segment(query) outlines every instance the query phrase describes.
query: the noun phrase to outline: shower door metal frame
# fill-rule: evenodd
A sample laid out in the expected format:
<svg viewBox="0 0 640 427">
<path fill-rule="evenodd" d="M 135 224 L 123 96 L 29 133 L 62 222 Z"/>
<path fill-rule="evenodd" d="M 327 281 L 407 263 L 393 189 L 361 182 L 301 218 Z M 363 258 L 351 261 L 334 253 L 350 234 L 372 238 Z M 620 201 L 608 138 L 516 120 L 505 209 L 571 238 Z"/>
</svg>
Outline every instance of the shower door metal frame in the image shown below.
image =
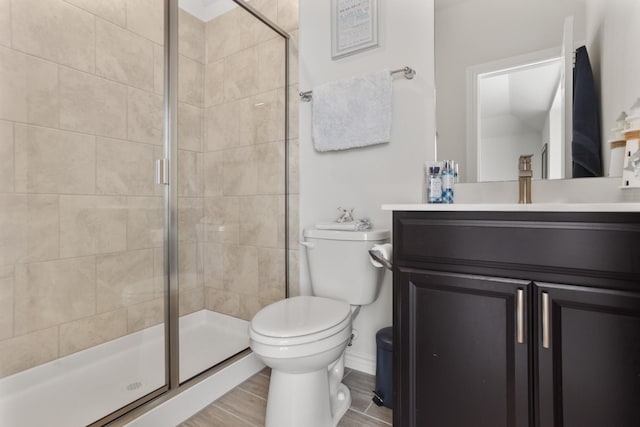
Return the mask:
<svg viewBox="0 0 640 427">
<path fill-rule="evenodd" d="M 179 8 L 179 0 L 165 0 L 165 4 L 168 8 L 165 37 L 165 128 L 164 155 L 169 165 L 169 185 L 165 186 L 165 280 L 169 279 L 165 286 L 165 314 L 166 372 L 169 390 L 174 390 L 181 387 L 179 375 L 179 322 L 178 235 L 178 118 L 178 88 L 179 34 L 178 30 Z M 289 51 L 290 35 L 258 11 L 242 0 L 231 0 L 282 37 L 284 41 L 285 75 L 284 94 L 284 139 L 285 181 L 284 185 L 285 207 L 285 243 L 284 247 L 285 259 L 285 299 L 290 297 L 289 250 L 289 82 Z M 191 379 L 195 379 L 216 368 L 215 364 Z"/>
<path fill-rule="evenodd" d="M 165 315 L 165 359 L 166 379 L 169 390 L 179 388 L 179 324 L 178 241 L 178 190 L 177 186 L 178 168 L 178 93 L 179 33 L 178 29 L 179 13 L 179 0 L 165 0 L 166 11 L 165 16 L 164 77 L 164 115 L 165 119 L 164 134 L 164 157 L 169 163 L 169 185 L 165 185 L 164 192 L 164 214 L 165 218 L 164 241 Z"/>
<path fill-rule="evenodd" d="M 168 164 L 168 184 L 163 184 L 164 205 L 163 209 L 164 223 L 163 267 L 164 273 L 165 307 L 165 385 L 94 422 L 88 427 L 100 427 L 112 423 L 128 422 L 217 372 L 219 367 L 227 361 L 217 364 L 181 384 L 179 377 L 179 316 L 178 249 L 178 161 L 178 72 L 179 50 L 178 24 L 179 14 L 179 0 L 164 0 L 164 84 L 163 111 L 164 115 L 163 132 L 163 158 Z M 231 0 L 266 25 L 284 39 L 285 61 L 284 114 L 285 219 L 285 299 L 290 297 L 289 244 L 290 233 L 289 222 L 289 189 L 289 152 L 290 126 L 289 113 L 289 57 L 290 35 L 250 5 L 239 0 Z M 233 360 L 249 352 L 248 349 L 226 360 Z"/>
</svg>

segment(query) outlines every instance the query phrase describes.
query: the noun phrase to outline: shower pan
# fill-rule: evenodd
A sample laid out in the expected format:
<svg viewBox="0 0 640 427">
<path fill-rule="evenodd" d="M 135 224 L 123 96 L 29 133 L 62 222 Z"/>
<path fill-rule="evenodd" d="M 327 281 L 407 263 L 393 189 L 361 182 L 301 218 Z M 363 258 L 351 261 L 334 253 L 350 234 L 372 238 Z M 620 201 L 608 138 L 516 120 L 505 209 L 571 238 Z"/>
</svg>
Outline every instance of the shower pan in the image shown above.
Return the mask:
<svg viewBox="0 0 640 427">
<path fill-rule="evenodd" d="M 248 349 L 248 320 L 265 305 L 288 296 L 288 35 L 274 24 L 273 1 L 262 2 L 258 9 L 233 0 L 165 1 L 0 0 L 0 425 L 19 427 L 103 425 L 170 392 L 177 393 L 191 381 L 206 377 L 214 368 Z"/>
</svg>

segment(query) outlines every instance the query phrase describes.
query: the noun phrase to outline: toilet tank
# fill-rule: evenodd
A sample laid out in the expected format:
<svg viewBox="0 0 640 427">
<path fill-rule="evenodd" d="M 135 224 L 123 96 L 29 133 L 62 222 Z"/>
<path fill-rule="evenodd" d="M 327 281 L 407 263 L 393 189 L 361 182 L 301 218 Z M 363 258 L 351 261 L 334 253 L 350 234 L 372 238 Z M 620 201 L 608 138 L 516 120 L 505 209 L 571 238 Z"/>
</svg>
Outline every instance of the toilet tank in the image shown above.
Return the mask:
<svg viewBox="0 0 640 427">
<path fill-rule="evenodd" d="M 390 232 L 384 229 L 359 231 L 345 231 L 308 229 L 303 232 L 309 268 L 312 290 L 314 295 L 341 300 L 353 305 L 369 305 L 377 299 L 385 272 L 384 268 L 377 268 L 372 265 L 368 252 L 375 244 L 385 243 L 389 242 Z"/>
</svg>

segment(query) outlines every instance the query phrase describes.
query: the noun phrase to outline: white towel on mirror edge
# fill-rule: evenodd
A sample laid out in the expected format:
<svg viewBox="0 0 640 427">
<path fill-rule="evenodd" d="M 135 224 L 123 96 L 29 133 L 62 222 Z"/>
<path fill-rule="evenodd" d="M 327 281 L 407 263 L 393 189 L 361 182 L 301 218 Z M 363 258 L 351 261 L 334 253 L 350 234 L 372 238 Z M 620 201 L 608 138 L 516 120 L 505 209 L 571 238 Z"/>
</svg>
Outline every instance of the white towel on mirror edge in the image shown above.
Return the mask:
<svg viewBox="0 0 640 427">
<path fill-rule="evenodd" d="M 364 74 L 347 79 L 323 84 L 313 89 L 312 102 L 312 131 L 314 146 L 317 151 L 324 151 L 341 150 L 388 142 L 390 141 L 392 113 L 392 78 L 389 70 L 383 70 L 379 72 Z"/>
</svg>

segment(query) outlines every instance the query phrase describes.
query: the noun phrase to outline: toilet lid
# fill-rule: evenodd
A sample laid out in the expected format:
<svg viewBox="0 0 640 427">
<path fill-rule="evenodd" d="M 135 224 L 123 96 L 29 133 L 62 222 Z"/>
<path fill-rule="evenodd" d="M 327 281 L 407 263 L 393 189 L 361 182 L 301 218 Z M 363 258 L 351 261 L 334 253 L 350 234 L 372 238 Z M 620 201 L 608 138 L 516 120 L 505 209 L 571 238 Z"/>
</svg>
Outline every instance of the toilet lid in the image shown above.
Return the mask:
<svg viewBox="0 0 640 427">
<path fill-rule="evenodd" d="M 265 307 L 256 314 L 250 323 L 252 331 L 263 336 L 278 338 L 292 338 L 321 332 L 332 328 L 342 323 L 351 316 L 351 308 L 349 304 L 341 301 L 315 296 L 300 296 L 282 300 Z"/>
</svg>

